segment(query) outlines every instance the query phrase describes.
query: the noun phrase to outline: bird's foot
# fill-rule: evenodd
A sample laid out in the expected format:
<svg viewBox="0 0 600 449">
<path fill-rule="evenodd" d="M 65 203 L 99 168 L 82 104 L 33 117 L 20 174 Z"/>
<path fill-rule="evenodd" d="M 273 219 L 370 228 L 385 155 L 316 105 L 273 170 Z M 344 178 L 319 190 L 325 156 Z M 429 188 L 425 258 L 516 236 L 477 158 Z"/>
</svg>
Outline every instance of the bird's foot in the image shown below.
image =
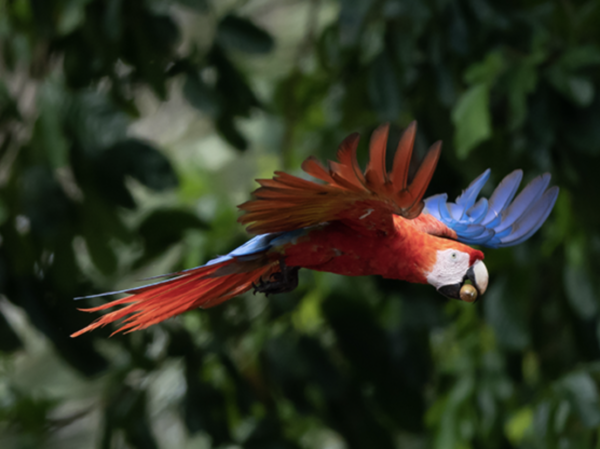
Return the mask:
<svg viewBox="0 0 600 449">
<path fill-rule="evenodd" d="M 301 267 L 288 267 L 283 260 L 280 260 L 280 271 L 270 275 L 269 279 L 266 281 L 261 278 L 257 284 L 253 284 L 254 289 L 253 293 L 263 293 L 267 296 L 270 294 L 286 293 L 294 290 L 298 284 L 298 272 Z"/>
</svg>

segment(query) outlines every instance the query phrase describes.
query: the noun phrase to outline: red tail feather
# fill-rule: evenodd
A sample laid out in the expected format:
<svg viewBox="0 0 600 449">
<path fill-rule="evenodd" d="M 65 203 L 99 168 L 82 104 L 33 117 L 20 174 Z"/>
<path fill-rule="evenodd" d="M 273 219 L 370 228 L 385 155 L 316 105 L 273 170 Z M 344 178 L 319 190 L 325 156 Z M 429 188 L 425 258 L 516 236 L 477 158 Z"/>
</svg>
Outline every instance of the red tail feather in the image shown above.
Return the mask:
<svg viewBox="0 0 600 449">
<path fill-rule="evenodd" d="M 278 264 L 266 263 L 260 260 L 243 262 L 233 259 L 222 263 L 200 267 L 183 273 L 176 278 L 130 291 L 132 295 L 97 307 L 79 310 L 90 312 L 100 311 L 117 306 L 124 306 L 103 316 L 70 336 L 74 337 L 124 318 L 123 325 L 113 333 L 133 331 L 146 328 L 174 316 L 195 308 L 207 308 L 215 306 L 248 290 L 261 278 L 265 278 L 279 269 Z"/>
</svg>

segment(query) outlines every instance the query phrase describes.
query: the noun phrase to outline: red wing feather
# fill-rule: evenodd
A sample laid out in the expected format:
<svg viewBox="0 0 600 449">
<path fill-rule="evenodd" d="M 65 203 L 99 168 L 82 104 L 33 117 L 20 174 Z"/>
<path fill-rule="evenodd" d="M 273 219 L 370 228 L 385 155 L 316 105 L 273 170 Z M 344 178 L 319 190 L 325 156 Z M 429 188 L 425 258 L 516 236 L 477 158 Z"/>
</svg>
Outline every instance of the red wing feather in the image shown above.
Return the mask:
<svg viewBox="0 0 600 449">
<path fill-rule="evenodd" d="M 389 130 L 389 124 L 381 125 L 372 133 L 369 150 L 370 159 L 365 172 L 365 177 L 370 188 L 376 192 L 388 183 L 386 167 L 386 149 Z"/>
<path fill-rule="evenodd" d="M 241 223 L 249 225 L 247 231 L 259 234 L 292 230 L 334 220 L 345 220 L 360 228 L 389 232 L 393 227 L 393 214 L 412 219 L 419 215 L 423 207 L 422 198 L 435 170 L 441 149 L 440 141 L 431 147 L 419 168 L 412 182 L 408 185 L 408 172 L 416 131 L 416 125 L 414 121 L 406 130 L 399 143 L 392 171 L 388 176 L 386 169 L 386 148 L 389 125 L 383 125 L 375 130 L 370 140 L 370 160 L 363 175 L 357 162 L 356 153 L 359 137 L 356 133 L 349 136 L 340 144 L 337 154 L 338 162 L 330 161 L 327 169 L 313 157 L 306 159 L 302 165 L 303 170 L 310 175 L 326 183 L 322 184 L 306 180 L 281 172 L 275 172 L 274 178 L 257 180 L 261 187 L 253 192 L 253 199 L 238 206 L 245 214 L 238 219 Z"/>
<path fill-rule="evenodd" d="M 391 177 L 391 181 L 393 185 L 400 187 L 403 189 L 407 187 L 408 174 L 409 170 L 413 147 L 416 134 L 416 122 L 412 122 L 403 134 L 399 142 L 394 159 L 393 167 Z"/>
</svg>

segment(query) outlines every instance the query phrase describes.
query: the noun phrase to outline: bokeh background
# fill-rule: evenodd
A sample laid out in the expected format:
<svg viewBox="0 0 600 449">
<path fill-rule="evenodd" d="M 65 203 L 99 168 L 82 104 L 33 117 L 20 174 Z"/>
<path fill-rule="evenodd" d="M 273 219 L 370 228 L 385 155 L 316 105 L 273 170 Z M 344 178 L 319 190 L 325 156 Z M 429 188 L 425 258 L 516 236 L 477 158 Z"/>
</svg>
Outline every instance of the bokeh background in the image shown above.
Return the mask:
<svg viewBox="0 0 600 449">
<path fill-rule="evenodd" d="M 600 448 L 600 345 L 600 207 L 600 2 L 593 0 L 303 0 L 0 0 L 0 448 L 182 448 L 341 449 Z M 490 166 L 494 185 L 515 168 L 524 168 L 526 181 L 547 170 L 562 190 L 549 220 L 533 238 L 518 247 L 485 252 L 492 283 L 488 293 L 475 305 L 445 300 L 430 287 L 374 278 L 352 278 L 304 271 L 297 291 L 270 297 L 245 295 L 213 309 L 193 311 L 147 330 L 109 338 L 110 328 L 72 339 L 68 336 L 95 318 L 75 309 L 102 303 L 102 298 L 74 302 L 73 297 L 139 285 L 144 277 L 196 266 L 243 243 L 249 237 L 237 222 L 236 205 L 248 199 L 257 177 L 270 177 L 277 168 L 297 173 L 304 157 L 333 158 L 339 142 L 350 132 L 361 131 L 360 161 L 366 161 L 366 137 L 379 123 L 390 121 L 392 149 L 403 128 L 418 119 L 417 156 L 439 138 L 445 147 L 428 194 L 447 192 L 453 197 Z"/>
</svg>

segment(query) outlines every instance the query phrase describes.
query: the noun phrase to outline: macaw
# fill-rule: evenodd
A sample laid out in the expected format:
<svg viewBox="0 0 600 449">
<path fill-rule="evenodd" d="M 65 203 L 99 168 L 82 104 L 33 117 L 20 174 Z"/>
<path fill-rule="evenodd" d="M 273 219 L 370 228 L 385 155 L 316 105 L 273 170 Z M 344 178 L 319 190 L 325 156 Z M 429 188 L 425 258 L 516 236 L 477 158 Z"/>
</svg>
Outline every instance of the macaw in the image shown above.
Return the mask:
<svg viewBox="0 0 600 449">
<path fill-rule="evenodd" d="M 485 293 L 488 286 L 488 272 L 483 262 L 484 254 L 470 245 L 498 248 L 519 244 L 536 232 L 548 217 L 558 196 L 558 186 L 548 188 L 551 174 L 546 173 L 534 179 L 514 198 L 523 175 L 522 170 L 515 170 L 502 180 L 489 199 L 476 197 L 490 176 L 489 168 L 471 183 L 454 202 L 448 202 L 446 193 L 422 199 L 434 172 L 441 152 L 441 142 L 436 142 L 428 151 L 410 183 L 407 178 L 417 127 L 413 121 L 401 137 L 390 173 L 386 169 L 386 147 L 389 125 L 382 125 L 373 132 L 369 148 L 370 158 L 365 173 L 361 171 L 356 158 L 359 136 L 356 132 L 342 141 L 337 153 L 338 162 L 329 161 L 327 168 L 312 156 L 301 165 L 304 172 L 324 182 L 319 183 L 276 171 L 273 179 L 257 179 L 260 187 L 253 192 L 253 199 L 238 206 L 244 213 L 239 219 L 255 237 L 226 255 L 215 258 L 202 266 L 170 274 L 168 279 L 150 285 L 93 296 L 125 293 L 130 295 L 100 306 L 81 310 L 92 312 L 118 307 L 72 335 L 74 337 L 122 319 L 122 326 L 115 332 L 140 330 L 192 309 L 212 307 L 252 289 L 266 294 L 288 292 L 297 286 L 299 268 L 305 268 L 350 276 L 379 275 L 386 278 L 431 285 L 444 296 L 472 302 Z"/>
</svg>

